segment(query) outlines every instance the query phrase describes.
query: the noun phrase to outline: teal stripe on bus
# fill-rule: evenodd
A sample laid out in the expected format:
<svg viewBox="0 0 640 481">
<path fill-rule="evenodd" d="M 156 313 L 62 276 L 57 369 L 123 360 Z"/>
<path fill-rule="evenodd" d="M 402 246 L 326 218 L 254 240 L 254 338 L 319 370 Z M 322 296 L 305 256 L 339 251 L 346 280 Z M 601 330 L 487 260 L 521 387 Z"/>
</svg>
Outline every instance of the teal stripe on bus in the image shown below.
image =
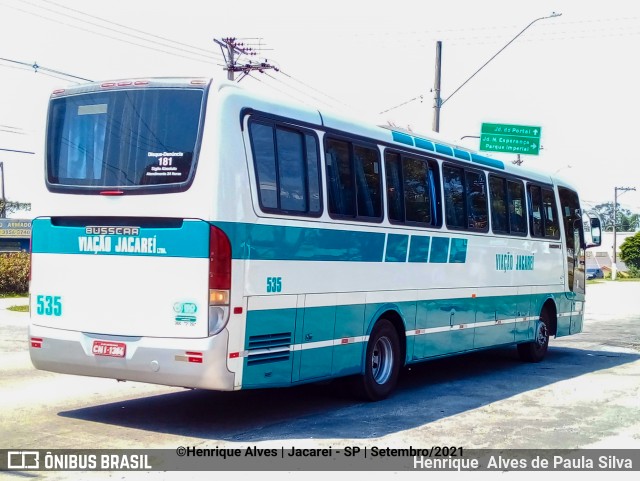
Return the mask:
<svg viewBox="0 0 640 481">
<path fill-rule="evenodd" d="M 385 262 L 405 262 L 407 258 L 407 254 L 409 235 L 390 234 L 387 237 L 387 242 L 385 258 Z"/>
<path fill-rule="evenodd" d="M 466 261 L 467 247 L 468 243 L 467 239 L 459 238 L 452 238 L 449 256 L 449 263 L 465 263 Z"/>
<path fill-rule="evenodd" d="M 431 244 L 429 262 L 432 263 L 447 263 L 448 258 L 449 250 L 450 239 L 445 237 L 433 237 Z"/>
<path fill-rule="evenodd" d="M 465 263 L 467 240 L 462 238 L 411 236 L 412 247 L 409 253 L 409 235 L 378 232 L 356 231 L 272 225 L 225 222 L 211 222 L 226 233 L 231 243 L 233 260 L 249 260 L 328 261 L 355 262 L 402 262 Z M 180 228 L 140 228 L 139 235 L 88 235 L 83 227 L 53 225 L 50 218 L 40 218 L 33 221 L 33 253 L 175 257 L 204 258 L 209 257 L 209 223 L 201 220 L 185 220 Z"/>
<path fill-rule="evenodd" d="M 215 222 L 213 224 L 224 230 L 231 242 L 233 259 L 269 260 L 326 261 L 376 262 L 382 262 L 386 233 L 297 227 L 239 223 Z"/>
<path fill-rule="evenodd" d="M 423 139 L 417 137 L 413 140 L 415 140 L 415 146 L 419 148 L 431 151 L 435 151 L 435 148 L 433 142 Z"/>
<path fill-rule="evenodd" d="M 413 146 L 414 144 L 413 139 L 414 138 L 409 135 L 402 133 L 394 131 L 392 131 L 392 137 L 394 141 L 402 143 L 408 145 Z"/>
<path fill-rule="evenodd" d="M 436 152 L 447 155 L 453 157 L 453 150 L 451 147 L 435 143 Z"/>
<path fill-rule="evenodd" d="M 471 156 L 469 152 L 464 151 L 457 149 L 454 148 L 453 151 L 456 158 L 459 158 L 465 160 L 471 161 Z"/>
<path fill-rule="evenodd" d="M 368 335 L 375 321 L 387 310 L 393 310 L 403 319 L 405 332 L 414 331 L 406 337 L 406 361 L 410 364 L 431 358 L 454 355 L 458 353 L 533 340 L 535 336 L 535 326 L 543 304 L 551 297 L 558 308 L 558 335 L 580 332 L 582 315 L 572 321 L 565 309 L 572 309 L 563 292 L 501 296 L 470 297 L 361 304 L 247 311 L 243 386 L 265 387 L 270 386 L 282 386 L 360 372 Z M 340 339 L 353 339 L 353 342 L 342 343 Z M 457 328 L 449 329 L 453 323 Z M 572 323 L 576 329 L 570 331 Z"/>
<path fill-rule="evenodd" d="M 473 153 L 471 155 L 471 160 L 476 163 L 483 165 L 500 169 L 504 170 L 504 163 L 498 160 L 486 157 Z"/>
<path fill-rule="evenodd" d="M 409 256 L 408 262 L 428 262 L 429 256 L 429 252 L 431 240 L 431 236 L 420 236 L 412 235 L 411 240 Z"/>
<path fill-rule="evenodd" d="M 50 218 L 36 218 L 32 224 L 32 253 L 103 255 L 203 258 L 209 258 L 209 224 L 203 221 L 191 220 L 185 220 L 179 228 L 140 228 L 138 235 L 89 235 L 83 226 L 66 226 L 54 225 Z"/>
</svg>

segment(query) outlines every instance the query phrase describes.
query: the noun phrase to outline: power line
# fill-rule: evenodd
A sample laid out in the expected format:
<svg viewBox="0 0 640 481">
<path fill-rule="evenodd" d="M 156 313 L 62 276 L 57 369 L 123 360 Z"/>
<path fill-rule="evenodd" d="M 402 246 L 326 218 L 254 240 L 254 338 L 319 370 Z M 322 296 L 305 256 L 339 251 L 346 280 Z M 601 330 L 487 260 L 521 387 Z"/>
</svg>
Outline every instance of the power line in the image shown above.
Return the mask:
<svg viewBox="0 0 640 481">
<path fill-rule="evenodd" d="M 26 14 L 38 17 L 53 23 L 63 25 L 93 34 L 132 45 L 195 61 L 206 63 L 210 65 L 212 60 L 217 61 L 220 56 L 208 50 L 130 27 L 121 23 L 111 21 L 58 3 L 50 0 L 41 0 L 42 2 L 124 29 L 130 30 L 163 41 L 159 42 L 80 18 L 75 15 L 69 15 L 63 12 L 25 0 L 23 0 L 23 4 L 84 24 L 117 34 L 127 36 L 151 44 L 145 45 L 98 31 L 93 28 L 87 28 L 32 11 L 4 4 L 8 7 Z M 240 80 L 256 69 L 261 72 L 271 69 L 279 72 L 279 67 L 266 61 L 262 62 L 251 62 L 243 64 L 236 62 L 231 65 L 231 71 L 244 74 Z M 23 67 L 30 68 L 56 78 L 66 77 L 77 78 L 84 81 L 89 80 L 51 69 L 47 69 L 36 64 L 30 65 L 23 62 L 18 64 Z M 342 105 L 347 105 L 331 96 L 299 80 L 287 73 L 282 74 L 288 78 Z M 256 42 L 246 43 L 245 52 L 253 51 L 255 45 L 261 50 L 265 50 L 260 38 L 256 37 L 247 40 L 259 40 Z M 183 55 L 168 51 L 163 49 L 164 48 L 174 49 L 189 55 Z M 275 77 L 271 76 L 274 81 L 279 82 L 291 89 L 290 85 Z M 298 90 L 302 93 L 317 101 L 322 101 L 312 95 Z M 187 50 L 170 44 L 174 43 L 192 50 Z M 226 61 L 228 71 L 230 63 Z M 225 65 L 215 64 L 223 67 Z M 151 45 L 162 47 L 157 48 Z"/>
<path fill-rule="evenodd" d="M 341 105 L 348 106 L 348 105 L 341 101 L 307 84 L 285 72 L 280 69 L 279 72 L 283 75 L 318 93 L 332 100 L 341 104 Z"/>
<path fill-rule="evenodd" d="M 4 151 L 17 153 L 34 154 L 36 152 L 18 150 L 2 148 L 0 148 L 0 151 Z"/>
<path fill-rule="evenodd" d="M 211 65 L 211 60 L 217 60 L 213 58 L 209 58 L 209 61 L 206 61 L 201 58 L 196 58 L 165 50 L 148 45 L 146 45 L 131 41 L 111 35 L 103 33 L 66 22 L 54 19 L 50 17 L 38 14 L 38 13 L 26 10 L 13 6 L 4 4 L 6 7 L 46 20 L 50 22 L 69 27 L 96 35 L 113 40 L 143 48 L 190 60 L 208 64 Z M 206 56 L 191 51 L 190 55 L 197 55 L 204 58 Z M 150 43 L 159 43 L 149 40 L 143 40 Z M 124 35 L 130 35 L 123 32 L 117 32 Z M 70 16 L 58 13 L 56 14 L 69 17 Z M 45 8 L 43 7 L 35 6 L 38 8 Z M 106 29 L 106 27 L 100 27 Z"/>
<path fill-rule="evenodd" d="M 389 108 L 383 111 L 379 112 L 379 114 L 383 114 L 390 111 L 410 103 L 416 100 L 420 99 L 421 100 L 421 102 L 424 97 L 422 94 L 420 95 L 415 97 L 409 100 L 403 102 L 395 106 Z"/>
<path fill-rule="evenodd" d="M 50 0 L 40 0 L 42 1 L 59 7 L 64 9 L 69 10 L 94 19 L 123 28 L 137 32 L 155 38 L 187 47 L 194 50 L 198 50 L 209 55 L 218 56 L 213 51 L 181 42 L 151 33 L 109 20 L 69 7 L 57 3 Z M 170 46 L 172 48 L 176 48 L 171 46 Z"/>
<path fill-rule="evenodd" d="M 71 78 L 87 82 L 91 82 L 92 80 L 63 72 L 61 71 L 45 67 L 39 65 L 35 62 L 31 64 L 29 63 L 6 58 L 0 57 L 0 61 L 2 61 L 22 66 L 28 68 L 33 69 L 35 73 L 41 72 L 46 75 L 52 76 L 58 78 L 67 77 L 62 80 L 68 80 L 67 78 Z"/>
</svg>

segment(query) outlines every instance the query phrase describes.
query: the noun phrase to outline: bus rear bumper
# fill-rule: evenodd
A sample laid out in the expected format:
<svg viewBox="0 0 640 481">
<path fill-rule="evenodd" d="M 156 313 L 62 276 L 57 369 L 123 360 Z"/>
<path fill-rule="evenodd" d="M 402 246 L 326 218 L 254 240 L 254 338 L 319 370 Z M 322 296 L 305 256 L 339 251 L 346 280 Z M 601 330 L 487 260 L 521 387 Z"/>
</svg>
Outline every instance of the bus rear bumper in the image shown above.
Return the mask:
<svg viewBox="0 0 640 481">
<path fill-rule="evenodd" d="M 91 334 L 73 331 L 29 325 L 29 348 L 31 360 L 35 368 L 60 373 L 142 382 L 171 386 L 227 391 L 234 391 L 235 374 L 228 369 L 226 355 L 228 344 L 228 332 L 224 330 L 214 337 L 195 339 L 176 339 L 141 337 L 131 337 Z"/>
</svg>

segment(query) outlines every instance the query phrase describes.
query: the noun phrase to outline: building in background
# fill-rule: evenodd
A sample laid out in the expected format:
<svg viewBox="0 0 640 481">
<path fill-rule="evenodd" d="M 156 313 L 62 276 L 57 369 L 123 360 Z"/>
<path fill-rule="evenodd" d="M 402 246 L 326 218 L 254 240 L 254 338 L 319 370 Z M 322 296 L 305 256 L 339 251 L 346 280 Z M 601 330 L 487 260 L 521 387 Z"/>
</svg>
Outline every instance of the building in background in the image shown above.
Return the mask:
<svg viewBox="0 0 640 481">
<path fill-rule="evenodd" d="M 613 232 L 603 232 L 601 246 L 586 250 L 586 269 L 595 268 L 600 268 L 606 273 L 611 273 L 611 268 L 613 261 Z M 635 235 L 635 232 L 618 232 L 616 235 L 616 265 L 619 272 L 629 271 L 624 262 L 620 258 L 620 247 L 625 240 L 629 237 Z"/>
<path fill-rule="evenodd" d="M 32 223 L 30 219 L 14 219 L 2 218 L 0 221 L 0 252 L 29 252 L 30 250 L 31 227 Z"/>
</svg>

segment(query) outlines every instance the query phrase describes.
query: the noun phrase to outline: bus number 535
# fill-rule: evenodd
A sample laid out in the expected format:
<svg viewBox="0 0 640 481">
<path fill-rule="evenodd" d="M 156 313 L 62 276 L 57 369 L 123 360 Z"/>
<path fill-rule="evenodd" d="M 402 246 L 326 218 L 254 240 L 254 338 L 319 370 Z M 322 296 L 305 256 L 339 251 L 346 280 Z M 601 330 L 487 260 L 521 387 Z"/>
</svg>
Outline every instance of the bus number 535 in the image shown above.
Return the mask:
<svg viewBox="0 0 640 481">
<path fill-rule="evenodd" d="M 60 316 L 62 313 L 62 305 L 60 296 L 38 295 L 36 298 L 36 312 L 38 315 L 53 316 Z"/>
</svg>

